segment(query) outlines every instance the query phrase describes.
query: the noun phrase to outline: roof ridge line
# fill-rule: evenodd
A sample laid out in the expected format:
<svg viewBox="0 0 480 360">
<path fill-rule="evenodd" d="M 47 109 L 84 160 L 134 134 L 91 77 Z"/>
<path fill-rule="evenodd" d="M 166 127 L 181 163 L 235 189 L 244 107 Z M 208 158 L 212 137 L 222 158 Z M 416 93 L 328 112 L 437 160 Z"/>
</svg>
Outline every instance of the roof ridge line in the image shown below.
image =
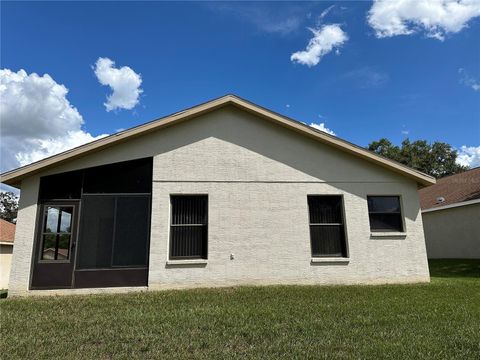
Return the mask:
<svg viewBox="0 0 480 360">
<path fill-rule="evenodd" d="M 229 104 L 236 106 L 246 111 L 290 129 L 312 137 L 331 146 L 361 157 L 368 161 L 373 162 L 405 176 L 413 178 L 421 185 L 430 185 L 436 183 L 435 178 L 412 168 L 379 155 L 348 141 L 313 128 L 296 120 L 251 102 L 233 94 L 228 94 L 154 120 L 79 146 L 51 156 L 30 164 L 0 174 L 0 180 L 8 185 L 17 186 L 25 176 L 34 174 L 42 170 L 64 162 L 113 145 L 122 141 L 148 133 L 204 114 Z"/>
</svg>

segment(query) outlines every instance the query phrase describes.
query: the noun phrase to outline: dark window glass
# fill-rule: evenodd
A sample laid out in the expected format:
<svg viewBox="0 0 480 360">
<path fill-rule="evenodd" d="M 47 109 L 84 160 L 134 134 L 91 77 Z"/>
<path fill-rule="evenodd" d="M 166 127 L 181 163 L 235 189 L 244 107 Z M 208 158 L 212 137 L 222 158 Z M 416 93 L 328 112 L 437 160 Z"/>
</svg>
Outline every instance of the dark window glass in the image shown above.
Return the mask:
<svg viewBox="0 0 480 360">
<path fill-rule="evenodd" d="M 152 175 L 152 158 L 135 160 L 96 167 L 85 169 L 85 175 L 83 189 L 83 193 L 151 193 Z"/>
<path fill-rule="evenodd" d="M 71 235 L 69 234 L 59 234 L 58 237 L 58 244 L 57 259 L 66 260 L 69 258 L 69 251 Z"/>
<path fill-rule="evenodd" d="M 320 223 L 342 223 L 342 217 L 341 196 L 309 196 L 310 221 L 311 224 Z"/>
<path fill-rule="evenodd" d="M 400 213 L 400 204 L 398 196 L 368 196 L 368 205 L 370 213 Z"/>
<path fill-rule="evenodd" d="M 128 267 L 143 266 L 147 265 L 150 217 L 150 196 L 144 195 L 85 195 L 82 199 L 82 218 L 80 232 L 78 259 L 78 269 L 89 269 L 108 268 L 121 266 Z"/>
<path fill-rule="evenodd" d="M 346 257 L 346 245 L 343 219 L 342 196 L 327 196 L 309 195 L 308 199 L 310 226 L 312 257 Z"/>
<path fill-rule="evenodd" d="M 208 197 L 204 195 L 185 196 L 181 195 L 179 196 L 171 196 L 172 217 L 171 226 L 171 233 L 170 256 L 172 259 L 179 258 L 207 258 L 207 242 L 208 216 L 207 212 L 208 206 Z"/>
<path fill-rule="evenodd" d="M 41 260 L 68 260 L 70 247 L 72 223 L 73 207 L 67 206 L 44 206 L 44 217 L 42 229 L 42 245 Z"/>
<path fill-rule="evenodd" d="M 75 171 L 42 177 L 40 180 L 40 185 L 39 196 L 41 200 L 66 199 L 80 199 L 81 195 L 82 179 L 82 171 Z"/>
<path fill-rule="evenodd" d="M 51 234 L 47 235 L 43 235 L 42 259 L 43 260 L 55 260 L 56 244 L 56 235 L 52 235 Z"/>
<path fill-rule="evenodd" d="M 383 232 L 394 231 L 403 232 L 403 221 L 401 211 L 399 196 L 368 196 L 367 198 L 369 214 L 370 228 L 372 232 Z"/>
</svg>

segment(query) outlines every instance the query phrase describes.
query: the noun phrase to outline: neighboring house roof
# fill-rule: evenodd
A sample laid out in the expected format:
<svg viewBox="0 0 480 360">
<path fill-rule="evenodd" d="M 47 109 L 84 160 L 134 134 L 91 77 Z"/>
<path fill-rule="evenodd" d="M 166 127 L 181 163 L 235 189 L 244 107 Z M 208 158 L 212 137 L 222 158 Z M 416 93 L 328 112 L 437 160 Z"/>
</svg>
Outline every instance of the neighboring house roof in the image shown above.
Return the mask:
<svg viewBox="0 0 480 360">
<path fill-rule="evenodd" d="M 15 235 L 15 231 L 16 225 L 7 221 L 3 219 L 0 219 L 0 243 L 5 244 L 11 244 L 13 245 Z"/>
<path fill-rule="evenodd" d="M 427 186 L 435 183 L 435 179 L 428 175 L 386 158 L 346 141 L 269 110 L 233 95 L 227 95 L 222 97 L 144 124 L 109 136 L 61 153 L 5 173 L 1 175 L 1 182 L 12 186 L 19 187 L 22 179 L 39 172 L 66 162 L 106 148 L 145 134 L 200 116 L 226 106 L 233 106 L 267 120 L 300 133 L 316 140 L 357 156 L 412 179 L 422 186 Z"/>
<path fill-rule="evenodd" d="M 68 257 L 68 249 L 58 249 L 58 257 L 59 257 L 63 259 L 67 259 Z M 43 251 L 43 255 L 45 260 L 45 254 L 50 253 L 53 260 L 53 257 L 55 253 L 55 248 L 48 248 L 44 250 Z"/>
<path fill-rule="evenodd" d="M 421 208 L 424 210 L 433 208 L 442 207 L 449 205 L 466 202 L 470 202 L 473 200 L 480 199 L 480 167 L 478 167 L 473 169 L 457 174 L 438 179 L 436 184 L 419 190 Z"/>
</svg>

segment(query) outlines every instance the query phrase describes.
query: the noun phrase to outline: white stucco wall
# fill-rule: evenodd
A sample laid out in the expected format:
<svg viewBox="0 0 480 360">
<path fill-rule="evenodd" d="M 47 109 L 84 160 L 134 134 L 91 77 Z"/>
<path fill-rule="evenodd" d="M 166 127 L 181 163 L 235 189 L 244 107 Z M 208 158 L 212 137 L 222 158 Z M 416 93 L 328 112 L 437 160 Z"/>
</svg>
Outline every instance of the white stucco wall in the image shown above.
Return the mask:
<svg viewBox="0 0 480 360">
<path fill-rule="evenodd" d="M 233 108 L 225 108 L 209 114 L 86 156 L 30 178 L 23 182 L 10 287 L 11 293 L 25 293 L 28 289 L 38 191 L 39 176 L 148 156 L 154 156 L 149 278 L 149 289 L 252 284 L 341 284 L 429 281 L 429 276 L 416 183 L 391 171 L 335 149 L 297 133 Z M 209 194 L 208 264 L 190 266 L 168 266 L 169 214 L 169 197 L 171 193 Z M 311 264 L 307 198 L 308 194 L 343 194 L 345 207 L 349 261 L 341 264 Z M 366 195 L 392 194 L 401 196 L 407 234 L 373 239 L 370 235 Z M 229 259 L 233 252 L 234 260 Z"/>
<path fill-rule="evenodd" d="M 0 244 L 0 289 L 8 289 L 8 285 L 11 265 L 13 245 L 9 244 Z"/>
<path fill-rule="evenodd" d="M 9 289 L 9 295 L 24 294 L 28 291 L 29 286 L 33 247 L 34 243 L 39 182 L 39 176 L 34 176 L 27 179 L 22 182 L 22 189 L 20 195 L 15 234 L 15 243 L 13 251 L 11 268 L 10 272 Z"/>
<path fill-rule="evenodd" d="M 480 203 L 467 205 L 422 213 L 424 227 L 428 258 L 436 259 L 441 258 L 461 258 L 480 259 Z"/>
</svg>

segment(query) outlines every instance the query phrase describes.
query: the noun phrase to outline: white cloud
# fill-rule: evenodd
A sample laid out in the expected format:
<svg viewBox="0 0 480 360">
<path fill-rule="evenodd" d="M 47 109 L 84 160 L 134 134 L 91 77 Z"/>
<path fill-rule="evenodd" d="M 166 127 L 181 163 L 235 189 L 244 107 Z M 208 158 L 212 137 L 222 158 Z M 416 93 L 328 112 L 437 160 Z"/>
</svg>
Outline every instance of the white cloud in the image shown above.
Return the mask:
<svg viewBox="0 0 480 360">
<path fill-rule="evenodd" d="M 107 98 L 107 102 L 104 104 L 107 111 L 119 109 L 133 109 L 139 102 L 139 96 L 143 91 L 140 87 L 142 83 L 141 75 L 132 70 L 130 67 L 126 66 L 119 68 L 115 68 L 115 62 L 107 58 L 99 58 L 94 67 L 94 71 L 97 78 L 102 85 L 109 86 L 113 92 Z"/>
<path fill-rule="evenodd" d="M 466 166 L 468 166 L 472 168 L 480 166 L 480 146 L 475 147 L 475 146 L 468 147 L 466 146 L 462 146 L 458 152 L 458 154 L 456 162 L 461 165 Z"/>
<path fill-rule="evenodd" d="M 0 86 L 1 102 L 0 113 L 2 121 L 2 136 L 15 136 L 19 134 L 30 137 L 60 136 L 72 128 L 79 128 L 83 123 L 83 119 L 76 108 L 71 105 L 66 97 L 68 90 L 65 86 L 58 84 L 47 74 L 40 76 L 35 73 L 28 75 L 24 70 L 20 70 L 16 73 L 4 68 L 0 72 Z"/>
<path fill-rule="evenodd" d="M 232 15 L 244 22 L 248 23 L 254 26 L 258 31 L 270 34 L 276 34 L 282 36 L 286 36 L 297 31 L 303 23 L 305 19 L 310 19 L 312 14 L 311 9 L 315 8 L 316 3 L 294 2 L 277 2 L 273 7 L 267 2 L 257 2 L 254 4 L 247 2 L 215 2 L 203 2 L 207 7 L 213 11 L 221 13 L 222 16 L 228 15 Z"/>
<path fill-rule="evenodd" d="M 88 133 L 81 130 L 73 130 L 68 132 L 63 136 L 58 138 L 40 139 L 36 139 L 31 143 L 35 144 L 34 148 L 27 152 L 21 152 L 16 155 L 16 158 L 20 165 L 25 165 L 59 153 L 93 141 L 101 138 L 107 136 L 107 134 L 105 134 L 95 137 Z"/>
<path fill-rule="evenodd" d="M 1 148 L 1 171 L 5 171 L 54 154 L 99 138 L 106 135 L 96 137 L 82 130 L 83 119 L 77 109 L 70 104 L 67 98 L 68 90 L 65 86 L 57 83 L 47 74 L 40 76 L 35 73 L 28 74 L 23 69 L 15 73 L 8 69 L 1 69 L 0 74 L 0 88 Z"/>
<path fill-rule="evenodd" d="M 448 33 L 457 33 L 467 26 L 468 22 L 475 17 L 480 16 L 480 1 L 474 0 L 376 0 L 368 13 L 367 19 L 369 24 L 375 31 L 377 37 L 382 38 L 400 35 L 409 35 L 420 31 L 424 31 L 426 36 L 443 40 Z"/>
<path fill-rule="evenodd" d="M 322 131 L 331 135 L 336 135 L 333 131 L 325 126 L 325 123 L 321 122 L 323 123 L 311 123 L 309 126 L 321 131 Z"/>
<path fill-rule="evenodd" d="M 460 78 L 459 82 L 464 85 L 470 87 L 475 91 L 480 91 L 480 80 L 478 80 L 471 76 L 462 68 L 461 67 L 458 71 Z"/>
<path fill-rule="evenodd" d="M 364 67 L 352 70 L 342 75 L 341 77 L 347 79 L 352 80 L 357 87 L 364 89 L 377 88 L 381 88 L 389 82 L 389 76 L 386 72 L 370 67 Z"/>
<path fill-rule="evenodd" d="M 269 33 L 279 33 L 283 35 L 287 34 L 294 31 L 299 27 L 301 20 L 296 17 L 293 17 L 282 20 L 279 20 L 275 22 L 273 21 L 268 22 L 266 21 L 259 25 L 263 30 Z"/>
<path fill-rule="evenodd" d="M 347 35 L 338 24 L 333 24 L 329 25 L 325 25 L 319 29 L 308 28 L 315 35 L 310 40 L 305 50 L 296 52 L 291 55 L 291 61 L 306 65 L 310 67 L 318 64 L 323 56 L 331 52 L 335 48 L 342 46 L 348 39 Z"/>
<path fill-rule="evenodd" d="M 330 11 L 336 6 L 334 5 L 332 5 L 330 6 L 324 10 L 322 12 L 319 17 L 320 20 L 327 16 Z"/>
</svg>

